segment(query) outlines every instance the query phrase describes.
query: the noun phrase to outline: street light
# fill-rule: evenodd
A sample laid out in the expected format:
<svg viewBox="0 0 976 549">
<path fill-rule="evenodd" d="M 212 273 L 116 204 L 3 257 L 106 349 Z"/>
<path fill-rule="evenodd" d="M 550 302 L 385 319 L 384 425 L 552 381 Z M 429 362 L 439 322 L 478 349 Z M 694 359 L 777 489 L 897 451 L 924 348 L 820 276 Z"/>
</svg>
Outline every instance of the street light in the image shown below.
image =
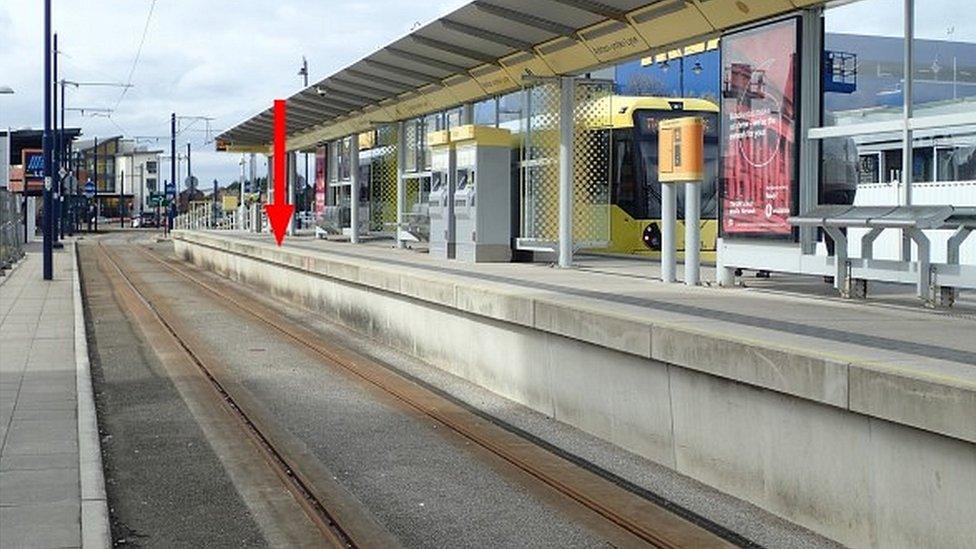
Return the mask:
<svg viewBox="0 0 976 549">
<path fill-rule="evenodd" d="M 0 86 L 0 95 L 10 95 L 14 94 L 14 90 L 11 87 L 3 85 L 5 86 Z"/>
<path fill-rule="evenodd" d="M 6 149 L 8 155 L 8 159 L 4 160 L 4 165 L 7 166 L 8 172 L 5 176 L 5 182 L 9 179 L 9 157 L 11 149 L 12 138 L 10 129 L 8 126 L 6 133 L 7 146 Z M 14 90 L 10 87 L 5 85 L 0 87 L 0 95 L 10 95 L 14 94 Z M 1 116 L 0 120 L 2 120 Z"/>
</svg>

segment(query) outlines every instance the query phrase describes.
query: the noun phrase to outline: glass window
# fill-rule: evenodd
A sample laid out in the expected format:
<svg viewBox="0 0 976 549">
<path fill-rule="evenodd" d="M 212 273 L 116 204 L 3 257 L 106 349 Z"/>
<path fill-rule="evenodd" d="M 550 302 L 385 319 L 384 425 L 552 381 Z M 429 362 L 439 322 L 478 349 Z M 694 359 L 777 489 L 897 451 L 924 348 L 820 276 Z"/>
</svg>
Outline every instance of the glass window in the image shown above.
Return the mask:
<svg viewBox="0 0 976 549">
<path fill-rule="evenodd" d="M 902 83 L 904 71 L 904 0 L 862 0 L 825 9 L 824 16 L 823 72 L 822 77 L 823 94 L 824 126 L 843 125 L 901 118 L 903 104 Z"/>
<path fill-rule="evenodd" d="M 446 112 L 444 117 L 446 126 L 442 129 L 448 129 L 458 127 L 461 125 L 461 121 L 463 116 L 463 107 L 457 107 Z"/>
<path fill-rule="evenodd" d="M 916 147 L 913 151 L 913 182 L 929 182 L 934 180 L 934 148 L 930 147 Z"/>
<path fill-rule="evenodd" d="M 863 183 L 867 184 L 880 182 L 881 172 L 881 155 L 878 153 L 868 153 L 864 154 L 860 154 L 858 160 L 858 183 Z"/>
<path fill-rule="evenodd" d="M 514 133 L 520 133 L 522 130 L 521 126 L 523 115 L 524 104 L 522 91 L 516 91 L 498 98 L 498 113 L 499 127 L 507 129 Z"/>
<path fill-rule="evenodd" d="M 669 60 L 657 62 L 652 58 L 639 59 L 617 65 L 614 71 L 615 90 L 619 95 L 702 98 L 718 103 L 719 89 L 720 56 L 718 48 L 695 53 L 691 53 Z"/>
<path fill-rule="evenodd" d="M 913 45 L 914 66 L 913 83 L 913 96 L 914 116 L 919 117 L 934 114 L 949 114 L 963 111 L 972 112 L 976 107 L 973 101 L 976 97 L 976 17 L 973 13 L 973 0 L 915 0 L 915 39 Z"/>
<path fill-rule="evenodd" d="M 955 144 L 951 146 L 940 146 L 936 148 L 936 171 L 937 181 L 976 181 L 976 133 L 968 135 L 968 144 L 963 137 Z"/>
<path fill-rule="evenodd" d="M 476 103 L 474 106 L 474 123 L 480 125 L 495 126 L 497 122 L 498 106 L 496 98 L 492 98 Z"/>
</svg>

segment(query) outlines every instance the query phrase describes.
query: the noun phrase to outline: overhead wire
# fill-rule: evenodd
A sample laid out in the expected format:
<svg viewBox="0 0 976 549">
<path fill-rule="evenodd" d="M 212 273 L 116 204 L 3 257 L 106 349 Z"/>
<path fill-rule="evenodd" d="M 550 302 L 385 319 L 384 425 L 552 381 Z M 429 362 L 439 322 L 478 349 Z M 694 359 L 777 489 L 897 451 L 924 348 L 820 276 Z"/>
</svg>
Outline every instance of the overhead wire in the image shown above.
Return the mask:
<svg viewBox="0 0 976 549">
<path fill-rule="evenodd" d="M 122 91 L 112 111 L 117 110 L 127 93 L 136 69 L 139 62 L 148 33 L 154 10 L 157 0 L 151 0 L 151 2 L 142 34 L 137 51 L 135 56 L 126 81 L 127 86 Z"/>
</svg>

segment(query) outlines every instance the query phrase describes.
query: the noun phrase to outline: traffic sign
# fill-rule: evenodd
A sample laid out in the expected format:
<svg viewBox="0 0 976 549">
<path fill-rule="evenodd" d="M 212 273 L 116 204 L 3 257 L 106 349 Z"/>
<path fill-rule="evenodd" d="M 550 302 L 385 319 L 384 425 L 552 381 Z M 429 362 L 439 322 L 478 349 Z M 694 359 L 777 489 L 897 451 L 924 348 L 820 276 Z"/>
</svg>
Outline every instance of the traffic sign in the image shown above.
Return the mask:
<svg viewBox="0 0 976 549">
<path fill-rule="evenodd" d="M 61 179 L 64 179 L 69 173 L 63 166 L 58 172 Z"/>
<path fill-rule="evenodd" d="M 84 193 L 87 198 L 94 198 L 96 189 L 95 184 L 90 180 L 85 183 L 84 189 Z"/>
<path fill-rule="evenodd" d="M 165 191 L 167 198 L 171 199 L 175 197 L 176 193 L 175 183 L 166 182 Z"/>
</svg>

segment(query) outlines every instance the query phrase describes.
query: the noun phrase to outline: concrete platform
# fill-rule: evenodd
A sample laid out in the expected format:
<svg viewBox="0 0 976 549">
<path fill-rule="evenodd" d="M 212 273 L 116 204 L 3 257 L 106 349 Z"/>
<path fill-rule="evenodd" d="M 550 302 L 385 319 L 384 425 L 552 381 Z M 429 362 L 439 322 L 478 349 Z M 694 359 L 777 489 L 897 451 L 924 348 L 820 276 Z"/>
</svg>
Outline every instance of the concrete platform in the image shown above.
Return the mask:
<svg viewBox="0 0 976 549">
<path fill-rule="evenodd" d="M 847 302 L 823 297 L 819 287 L 791 279 L 792 292 L 777 291 L 765 280 L 761 289 L 690 288 L 653 281 L 649 264 L 620 259 L 582 258 L 577 269 L 561 270 L 538 264 L 469 265 L 440 261 L 409 251 L 298 238 L 277 249 L 268 236 L 207 232 L 175 232 L 176 254 L 223 274 L 271 291 L 491 390 L 769 510 L 850 546 L 969 545 L 976 508 L 976 322 L 966 295 L 955 311 L 931 311 L 909 305 L 896 291 L 877 303 Z"/>
<path fill-rule="evenodd" d="M 73 242 L 54 255 L 54 281 L 42 281 L 42 264 L 38 245 L 31 246 L 21 264 L 0 282 L 0 463 L 0 547 L 109 547 L 110 537 L 93 403 L 87 367 L 87 351 Z"/>
</svg>

